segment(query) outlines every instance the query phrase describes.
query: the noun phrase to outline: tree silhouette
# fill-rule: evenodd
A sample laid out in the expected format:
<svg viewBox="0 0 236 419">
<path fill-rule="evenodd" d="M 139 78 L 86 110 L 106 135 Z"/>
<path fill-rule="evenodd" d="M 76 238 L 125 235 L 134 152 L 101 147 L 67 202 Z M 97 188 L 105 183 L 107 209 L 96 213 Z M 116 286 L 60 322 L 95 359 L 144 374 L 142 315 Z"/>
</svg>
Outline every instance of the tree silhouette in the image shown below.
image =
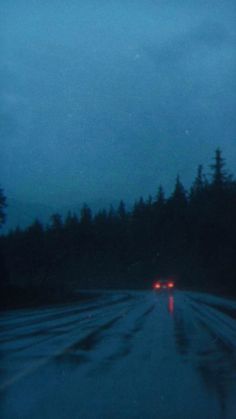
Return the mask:
<svg viewBox="0 0 236 419">
<path fill-rule="evenodd" d="M 6 218 L 6 216 L 5 209 L 7 205 L 6 202 L 6 198 L 5 196 L 2 188 L 0 188 L 0 227 L 1 229 L 1 225 L 5 222 Z"/>
<path fill-rule="evenodd" d="M 8 270 L 6 265 L 4 248 L 3 247 L 2 242 L 0 242 L 0 306 L 6 298 L 6 291 L 8 283 L 9 277 L 9 275 Z M 6 217 L 5 209 L 7 205 L 6 204 L 6 198 L 5 196 L 2 188 L 0 188 L 0 229 L 1 227 L 5 221 Z"/>
<path fill-rule="evenodd" d="M 164 205 L 166 200 L 165 199 L 165 195 L 164 190 L 162 186 L 161 185 L 158 189 L 157 197 L 156 199 L 156 203 L 157 207 L 162 208 L 163 208 Z"/>
<path fill-rule="evenodd" d="M 186 191 L 180 179 L 179 174 L 176 179 L 175 187 L 173 192 L 169 200 L 170 203 L 174 204 L 176 208 L 185 207 L 187 204 L 187 196 Z"/>
<path fill-rule="evenodd" d="M 212 176 L 212 186 L 218 190 L 223 188 L 227 182 L 231 180 L 231 176 L 228 175 L 225 170 L 225 162 L 222 156 L 222 152 L 218 147 L 215 152 L 214 164 L 210 166 L 213 171 Z"/>
<path fill-rule="evenodd" d="M 199 165 L 197 170 L 197 174 L 192 186 L 190 190 L 190 201 L 195 201 L 202 197 L 202 195 L 204 192 L 208 184 L 207 180 L 203 172 L 203 166 L 201 165 Z"/>
<path fill-rule="evenodd" d="M 221 151 L 217 148 L 211 168 L 211 176 L 208 181 L 200 164 L 189 193 L 184 187 L 178 175 L 170 197 L 165 197 L 164 189 L 160 186 L 155 199 L 141 197 L 129 211 L 122 200 L 117 207 L 99 211 L 93 216 L 91 209 L 85 203 L 79 215 L 69 212 L 64 220 L 59 214 L 53 214 L 49 226 L 45 227 L 37 220 L 25 230 L 18 229 L 5 236 L 0 236 L 0 244 L 6 256 L 7 264 L 10 268 L 11 282 L 12 286 L 11 301 L 18 301 L 20 294 L 22 301 L 44 301 L 56 298 L 63 300 L 70 289 L 103 287 L 110 288 L 119 287 L 142 288 L 150 284 L 154 276 L 175 274 L 179 278 L 178 285 L 200 290 L 232 292 L 236 296 L 236 261 L 235 257 L 236 241 L 236 182 L 228 173 Z M 5 198 L 2 189 L 0 202 L 3 222 L 5 215 Z"/>
</svg>

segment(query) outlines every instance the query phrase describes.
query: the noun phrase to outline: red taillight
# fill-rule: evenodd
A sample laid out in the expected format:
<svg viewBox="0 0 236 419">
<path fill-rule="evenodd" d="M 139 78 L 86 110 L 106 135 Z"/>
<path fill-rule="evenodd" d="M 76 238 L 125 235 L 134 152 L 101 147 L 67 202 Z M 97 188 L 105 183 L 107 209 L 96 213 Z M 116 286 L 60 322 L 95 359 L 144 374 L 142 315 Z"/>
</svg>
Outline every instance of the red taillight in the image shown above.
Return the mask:
<svg viewBox="0 0 236 419">
<path fill-rule="evenodd" d="M 160 289 L 161 287 L 162 286 L 158 283 L 157 282 L 154 286 L 155 289 Z"/>
<path fill-rule="evenodd" d="M 173 288 L 174 287 L 174 283 L 173 282 L 169 282 L 168 284 L 168 288 Z"/>
</svg>

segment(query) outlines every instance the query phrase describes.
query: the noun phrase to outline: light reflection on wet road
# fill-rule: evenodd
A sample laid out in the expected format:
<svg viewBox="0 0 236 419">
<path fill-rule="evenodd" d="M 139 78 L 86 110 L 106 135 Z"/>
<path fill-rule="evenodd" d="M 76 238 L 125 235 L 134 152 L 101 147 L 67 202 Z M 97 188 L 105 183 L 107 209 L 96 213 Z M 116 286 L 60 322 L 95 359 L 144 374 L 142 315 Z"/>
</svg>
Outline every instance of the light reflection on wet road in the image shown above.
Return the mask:
<svg viewBox="0 0 236 419">
<path fill-rule="evenodd" d="M 222 306 L 198 300 L 193 293 L 178 292 L 173 293 L 131 292 L 105 293 L 90 301 L 67 306 L 33 310 L 20 310 L 3 314 L 0 320 L 0 400 L 1 418 L 42 419 L 56 418 L 107 419 L 113 418 L 136 419 L 173 419 L 177 418 L 232 419 L 236 417 L 236 348 L 235 309 L 226 307 L 222 299 Z"/>
</svg>

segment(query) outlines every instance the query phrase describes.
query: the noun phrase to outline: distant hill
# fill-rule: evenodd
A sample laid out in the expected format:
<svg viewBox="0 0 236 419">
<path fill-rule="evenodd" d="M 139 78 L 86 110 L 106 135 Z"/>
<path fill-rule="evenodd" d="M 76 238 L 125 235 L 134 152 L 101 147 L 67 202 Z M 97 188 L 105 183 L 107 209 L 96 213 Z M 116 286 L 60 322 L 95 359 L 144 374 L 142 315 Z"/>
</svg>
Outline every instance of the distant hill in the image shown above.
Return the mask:
<svg viewBox="0 0 236 419">
<path fill-rule="evenodd" d="M 79 214 L 83 203 L 73 204 L 70 206 L 69 204 L 59 207 L 47 205 L 35 202 L 28 202 L 22 201 L 15 199 L 7 198 L 7 207 L 6 211 L 7 217 L 6 222 L 2 228 L 1 233 L 5 234 L 11 230 L 17 227 L 21 227 L 23 229 L 30 225 L 36 218 L 40 220 L 44 225 L 48 224 L 50 220 L 50 216 L 54 213 L 58 213 L 65 217 L 69 210 L 70 211 Z M 107 201 L 101 199 L 86 203 L 90 206 L 90 207 L 94 213 L 103 208 L 109 209 L 110 203 Z M 119 206 L 119 201 L 111 203 L 115 207 Z"/>
<path fill-rule="evenodd" d="M 55 210 L 54 208 L 38 203 L 25 202 L 9 198 L 7 200 L 7 210 L 6 208 L 7 217 L 6 222 L 2 229 L 2 233 L 7 233 L 9 230 L 14 229 L 19 226 L 19 227 L 24 228 L 30 225 L 36 218 L 40 219 L 44 224 L 48 223 L 50 216 Z"/>
</svg>

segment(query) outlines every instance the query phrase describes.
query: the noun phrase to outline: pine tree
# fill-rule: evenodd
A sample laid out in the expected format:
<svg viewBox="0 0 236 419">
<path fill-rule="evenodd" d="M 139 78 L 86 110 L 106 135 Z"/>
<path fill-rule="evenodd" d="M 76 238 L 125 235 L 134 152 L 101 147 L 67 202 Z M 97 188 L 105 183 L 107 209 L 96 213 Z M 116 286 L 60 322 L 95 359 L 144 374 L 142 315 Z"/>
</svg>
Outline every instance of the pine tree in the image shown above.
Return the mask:
<svg viewBox="0 0 236 419">
<path fill-rule="evenodd" d="M 169 200 L 171 202 L 177 207 L 180 206 L 182 207 L 183 206 L 185 207 L 187 203 L 187 195 L 184 187 L 180 179 L 179 174 L 176 179 L 175 187 L 173 192 Z"/>
<path fill-rule="evenodd" d="M 126 219 L 126 214 L 127 216 L 126 211 L 125 204 L 123 200 L 121 200 L 119 205 L 118 208 L 118 214 L 119 218 L 121 221 L 125 221 Z"/>
<path fill-rule="evenodd" d="M 1 225 L 4 224 L 4 223 L 6 219 L 5 209 L 7 205 L 6 202 L 6 198 L 2 189 L 1 187 L 0 190 L 0 227 L 1 229 Z"/>
<path fill-rule="evenodd" d="M 67 214 L 65 221 L 65 229 L 68 231 L 72 231 L 76 229 L 77 229 L 79 223 L 77 215 L 75 213 L 71 213 L 70 210 Z"/>
<path fill-rule="evenodd" d="M 8 279 L 8 274 L 4 257 L 0 245 L 0 303 L 3 301 L 2 298 L 4 299 L 4 293 L 2 289 L 5 286 Z M 7 205 L 6 204 L 6 198 L 2 189 L 1 187 L 0 190 L 0 229 L 2 224 L 4 224 L 6 218 L 5 209 Z"/>
<path fill-rule="evenodd" d="M 80 215 L 80 222 L 82 226 L 86 227 L 90 227 L 92 223 L 92 212 L 88 205 L 86 204 L 84 204 L 81 210 Z"/>
<path fill-rule="evenodd" d="M 156 204 L 159 207 L 163 207 L 163 206 L 165 203 L 165 197 L 164 190 L 162 186 L 160 186 L 158 190 Z"/>
<path fill-rule="evenodd" d="M 231 180 L 231 176 L 228 175 L 225 170 L 225 160 L 223 159 L 221 150 L 218 147 L 215 152 L 214 164 L 210 166 L 213 171 L 212 176 L 212 185 L 216 190 L 222 189 Z"/>
<path fill-rule="evenodd" d="M 61 215 L 57 213 L 56 213 L 51 216 L 51 229 L 54 231 L 60 231 L 62 229 L 63 225 L 63 223 Z"/>
<path fill-rule="evenodd" d="M 203 171 L 203 166 L 199 164 L 197 172 L 197 176 L 196 176 L 195 180 L 191 189 L 191 194 L 192 196 L 196 196 L 203 191 L 204 186 Z"/>
</svg>

